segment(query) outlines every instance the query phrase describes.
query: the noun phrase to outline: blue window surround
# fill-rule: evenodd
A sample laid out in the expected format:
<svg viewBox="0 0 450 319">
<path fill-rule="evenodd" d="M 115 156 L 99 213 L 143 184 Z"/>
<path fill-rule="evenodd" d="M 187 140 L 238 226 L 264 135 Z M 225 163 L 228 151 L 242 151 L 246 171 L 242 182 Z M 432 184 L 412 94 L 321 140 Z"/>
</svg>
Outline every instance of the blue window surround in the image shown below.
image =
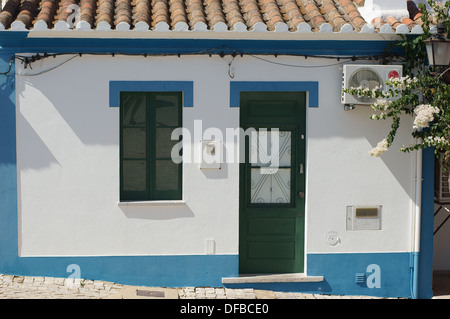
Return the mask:
<svg viewBox="0 0 450 319">
<path fill-rule="evenodd" d="M 240 107 L 240 93 L 246 91 L 275 91 L 298 92 L 308 92 L 308 101 L 309 107 L 318 107 L 319 105 L 318 82 L 300 81 L 263 82 L 263 81 L 235 81 L 230 83 L 230 107 Z"/>
<path fill-rule="evenodd" d="M 183 91 L 183 107 L 193 107 L 193 81 L 110 81 L 109 88 L 109 107 L 119 107 L 120 97 L 120 92 L 169 92 L 173 91 L 176 92 Z"/>
<path fill-rule="evenodd" d="M 0 260 L 0 273 L 19 275 L 29 275 L 63 277 L 68 277 L 67 266 L 77 264 L 81 267 L 81 277 L 140 285 L 180 286 L 187 285 L 221 286 L 221 277 L 237 276 L 239 255 L 158 256 L 34 257 L 18 257 L 18 235 L 16 134 L 15 87 L 15 77 L 0 75 Z M 189 54 L 207 50 L 210 54 L 241 52 L 252 54 L 288 54 L 361 55 L 382 54 L 390 41 L 363 41 L 353 40 L 347 41 L 282 40 L 229 40 L 207 39 L 108 39 L 86 38 L 28 38 L 28 32 L 0 31 L 0 71 L 8 70 L 10 57 L 15 53 L 42 52 L 61 53 L 88 53 L 171 54 Z M 432 211 L 434 204 L 432 190 L 434 183 L 434 155 L 432 150 L 424 150 L 423 164 L 422 225 L 421 250 L 419 264 L 419 295 L 414 298 L 430 298 L 431 282 L 433 216 Z M 361 258 L 371 258 L 377 256 L 380 263 L 393 256 L 397 265 L 403 269 L 407 263 L 405 254 L 394 254 L 311 254 L 307 255 L 309 275 L 324 275 L 326 288 L 315 286 L 315 292 L 319 288 L 326 293 L 337 293 L 336 285 L 343 276 L 327 266 L 344 263 L 349 266 L 360 264 Z M 250 83 L 231 82 L 231 107 L 239 106 L 235 99 L 239 92 L 251 89 Z M 303 82 L 299 91 L 309 91 L 309 107 L 318 107 L 318 88 L 309 87 Z M 117 90 L 113 83 L 111 106 L 117 106 Z M 307 287 L 291 286 L 288 290 L 307 291 Z M 186 97 L 184 107 L 190 107 L 192 98 Z M 410 296 L 402 286 L 398 292 Z M 352 293 L 350 287 L 341 293 Z M 258 91 L 265 84 L 259 83 Z M 184 92 L 190 89 L 183 87 Z M 15 72 L 13 64 L 11 72 Z M 364 292 L 370 294 L 374 291 Z"/>
</svg>

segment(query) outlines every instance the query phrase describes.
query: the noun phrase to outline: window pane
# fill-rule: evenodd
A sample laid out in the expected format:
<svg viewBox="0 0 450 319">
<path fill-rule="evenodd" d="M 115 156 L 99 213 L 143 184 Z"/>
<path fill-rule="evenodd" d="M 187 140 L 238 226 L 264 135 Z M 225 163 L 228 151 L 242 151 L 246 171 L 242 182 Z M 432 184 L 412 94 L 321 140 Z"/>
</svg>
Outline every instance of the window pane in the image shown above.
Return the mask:
<svg viewBox="0 0 450 319">
<path fill-rule="evenodd" d="M 123 105 L 121 106 L 123 109 L 123 126 L 145 126 L 146 116 L 146 97 L 142 95 L 126 95 L 123 99 Z"/>
<path fill-rule="evenodd" d="M 181 199 L 181 165 L 174 163 L 171 158 L 172 149 L 180 140 L 171 140 L 172 131 L 181 125 L 181 92 L 131 93 L 123 93 L 121 101 L 121 186 L 122 184 L 121 195 L 131 200 Z"/>
<path fill-rule="evenodd" d="M 156 149 L 156 157 L 157 159 L 164 158 L 168 159 L 171 158 L 171 153 L 173 146 L 177 144 L 179 142 L 177 138 L 177 140 L 171 140 L 171 136 L 172 132 L 175 129 L 171 128 L 157 128 L 156 131 L 156 139 L 155 143 Z"/>
<path fill-rule="evenodd" d="M 122 160 L 123 177 L 122 175 L 123 183 L 123 191 L 146 191 L 146 161 L 142 160 Z"/>
<path fill-rule="evenodd" d="M 123 157 L 128 158 L 145 159 L 146 153 L 146 128 L 124 128 L 122 132 L 123 132 L 122 142 L 123 144 Z"/>
<path fill-rule="evenodd" d="M 291 169 L 280 169 L 274 174 L 272 174 L 272 192 L 271 203 L 290 203 L 290 198 L 291 190 L 290 192 L 291 178 Z"/>
<path fill-rule="evenodd" d="M 289 131 L 279 131 L 279 166 L 291 166 L 291 154 L 292 150 L 291 145 L 291 132 Z"/>
<path fill-rule="evenodd" d="M 251 193 L 251 203 L 263 204 L 268 203 L 272 203 L 283 204 L 290 203 L 291 197 L 290 195 L 291 191 L 291 169 L 281 169 L 251 168 L 251 179 L 250 183 Z"/>
<path fill-rule="evenodd" d="M 268 131 L 260 130 L 251 136 L 249 149 L 250 153 L 250 161 L 252 166 L 277 166 L 273 164 L 278 162 L 278 166 L 291 166 L 291 131 L 280 131 L 275 133 Z"/>
<path fill-rule="evenodd" d="M 171 95 L 156 95 L 156 126 L 176 126 L 180 125 L 179 120 L 179 94 L 175 94 Z"/>
<path fill-rule="evenodd" d="M 156 160 L 156 167 L 155 171 L 156 177 L 156 183 L 155 187 L 157 191 L 169 191 L 167 190 L 176 191 L 179 189 L 179 164 L 175 164 L 172 160 Z"/>
<path fill-rule="evenodd" d="M 260 203 L 258 204 L 267 203 L 271 203 L 271 176 L 268 174 L 261 174 L 261 168 L 251 168 L 251 178 L 250 182 L 251 192 L 251 203 Z"/>
</svg>

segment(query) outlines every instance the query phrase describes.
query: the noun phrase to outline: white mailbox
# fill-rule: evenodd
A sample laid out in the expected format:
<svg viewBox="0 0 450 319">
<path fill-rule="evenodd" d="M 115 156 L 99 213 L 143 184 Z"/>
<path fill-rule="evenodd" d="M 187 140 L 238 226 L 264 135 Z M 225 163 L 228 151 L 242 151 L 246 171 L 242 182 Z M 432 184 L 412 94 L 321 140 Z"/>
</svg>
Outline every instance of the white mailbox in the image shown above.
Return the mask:
<svg viewBox="0 0 450 319">
<path fill-rule="evenodd" d="M 222 142 L 217 140 L 202 140 L 201 143 L 201 159 L 200 168 L 205 169 L 220 169 L 222 160 Z"/>
</svg>

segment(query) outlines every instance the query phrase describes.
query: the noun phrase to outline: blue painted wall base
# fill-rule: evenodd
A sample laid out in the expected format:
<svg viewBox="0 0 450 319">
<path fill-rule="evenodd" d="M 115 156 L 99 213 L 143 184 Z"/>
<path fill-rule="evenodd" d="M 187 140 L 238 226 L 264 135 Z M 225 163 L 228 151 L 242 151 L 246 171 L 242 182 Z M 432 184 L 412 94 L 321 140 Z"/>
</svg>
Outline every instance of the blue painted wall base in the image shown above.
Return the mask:
<svg viewBox="0 0 450 319">
<path fill-rule="evenodd" d="M 411 298 L 411 269 L 410 265 L 411 253 L 403 252 L 405 253 L 362 253 L 340 254 L 308 254 L 307 260 L 308 268 L 308 275 L 312 276 L 323 275 L 327 284 L 329 289 L 328 291 L 324 286 L 323 292 L 327 294 L 340 295 L 364 295 L 386 297 L 400 297 Z M 356 277 L 357 274 L 365 274 L 365 282 L 357 282 Z"/>
<path fill-rule="evenodd" d="M 278 291 L 336 295 L 362 295 L 384 297 L 398 297 L 411 298 L 411 282 L 410 253 L 363 253 L 359 254 L 351 253 L 344 253 L 340 254 L 307 254 L 308 276 L 323 276 L 324 280 L 320 282 L 276 283 L 227 284 L 226 287 L 233 288 L 249 288 Z M 362 275 L 363 281 L 359 283 L 357 275 Z"/>
<path fill-rule="evenodd" d="M 17 257 L 11 260 L 0 260 L 0 273 L 24 276 L 43 276 L 65 278 L 76 278 L 108 281 L 128 285 L 168 287 L 203 286 L 222 287 L 222 277 L 237 277 L 238 261 L 238 255 L 183 255 L 181 256 L 116 256 L 94 257 Z"/>
</svg>

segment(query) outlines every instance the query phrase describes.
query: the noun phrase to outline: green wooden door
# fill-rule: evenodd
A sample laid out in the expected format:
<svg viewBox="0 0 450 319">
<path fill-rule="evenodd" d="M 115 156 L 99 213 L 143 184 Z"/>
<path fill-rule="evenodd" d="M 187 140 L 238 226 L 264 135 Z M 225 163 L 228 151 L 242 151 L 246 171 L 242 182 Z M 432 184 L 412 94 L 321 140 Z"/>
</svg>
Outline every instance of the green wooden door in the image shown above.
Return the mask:
<svg viewBox="0 0 450 319">
<path fill-rule="evenodd" d="M 304 92 L 241 92 L 241 127 L 246 131 L 245 152 L 245 162 L 240 164 L 240 207 L 239 272 L 242 274 L 303 272 L 304 252 L 305 148 L 305 111 L 306 97 Z"/>
</svg>

